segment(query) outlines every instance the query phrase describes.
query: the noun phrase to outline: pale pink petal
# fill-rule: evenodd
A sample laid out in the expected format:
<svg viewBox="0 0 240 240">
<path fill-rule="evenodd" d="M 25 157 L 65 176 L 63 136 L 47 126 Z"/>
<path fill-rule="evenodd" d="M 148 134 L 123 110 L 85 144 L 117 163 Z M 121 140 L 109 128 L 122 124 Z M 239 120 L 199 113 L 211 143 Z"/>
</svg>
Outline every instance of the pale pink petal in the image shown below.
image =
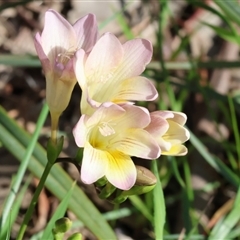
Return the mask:
<svg viewBox="0 0 240 240">
<path fill-rule="evenodd" d="M 162 151 L 162 155 L 177 156 L 183 156 L 187 154 L 188 150 L 184 145 L 175 145 L 171 147 L 170 150 L 166 151 Z"/>
<path fill-rule="evenodd" d="M 115 69 L 121 61 L 123 56 L 123 51 L 122 46 L 118 39 L 112 34 L 110 33 L 106 33 L 99 39 L 88 56 L 85 67 L 86 75 L 88 79 L 88 83 L 94 83 L 92 84 L 100 83 L 101 85 L 100 86 L 104 87 L 104 84 L 111 79 L 112 75 L 115 70 Z"/>
<path fill-rule="evenodd" d="M 34 42 L 35 48 L 37 52 L 38 56 L 40 60 L 45 73 L 46 74 L 52 70 L 51 67 L 50 62 L 47 56 L 44 51 L 42 46 L 41 37 L 39 33 L 37 33 L 34 39 Z"/>
<path fill-rule="evenodd" d="M 86 133 L 87 135 L 86 130 L 87 130 L 85 125 L 88 118 L 86 115 L 82 115 L 78 122 L 75 126 L 73 130 L 73 135 L 76 143 L 78 147 L 84 147 L 86 140 Z"/>
<path fill-rule="evenodd" d="M 53 10 L 48 10 L 45 15 L 45 22 L 43 31 L 41 37 L 43 50 L 48 57 L 51 63 L 51 64 L 55 64 L 56 57 L 60 54 L 71 51 L 76 51 L 76 35 L 72 26 L 72 25 L 57 12 Z"/>
<path fill-rule="evenodd" d="M 84 183 L 89 184 L 96 182 L 99 179 L 104 176 L 107 168 L 108 162 L 107 152 L 102 151 L 94 148 L 88 143 L 87 143 L 84 148 L 82 164 L 81 169 L 81 179 Z"/>
<path fill-rule="evenodd" d="M 146 78 L 140 76 L 127 79 L 119 83 L 119 85 L 112 85 L 112 89 L 110 91 L 110 95 L 114 102 L 119 102 L 128 100 L 137 101 L 151 101 L 157 98 L 158 94 L 158 93 L 155 87 L 151 82 L 151 81 Z"/>
<path fill-rule="evenodd" d="M 165 119 L 173 118 L 174 116 L 173 112 L 171 111 L 153 111 L 155 112 L 151 112 L 151 117 L 158 116 L 159 116 Z"/>
<path fill-rule="evenodd" d="M 96 42 L 98 34 L 98 29 L 95 15 L 93 14 L 89 14 L 84 17 L 79 19 L 73 26 L 74 29 L 76 33 L 77 40 L 77 44 L 78 48 L 83 48 L 86 52 L 90 51 Z"/>
<path fill-rule="evenodd" d="M 85 90 L 86 86 L 86 79 L 84 71 L 84 64 L 86 60 L 86 55 L 84 50 L 82 49 L 81 49 L 76 52 L 76 58 L 75 56 L 73 65 L 75 74 L 78 82 L 83 92 Z"/>
<path fill-rule="evenodd" d="M 173 112 L 174 116 L 172 120 L 183 126 L 186 122 L 187 121 L 187 117 L 186 114 L 185 114 L 182 112 Z"/>
<path fill-rule="evenodd" d="M 161 114 L 156 114 L 159 112 L 152 112 L 151 114 L 150 112 L 151 119 L 151 123 L 144 129 L 147 131 L 153 136 L 155 137 L 159 137 L 163 136 L 164 133 L 166 133 L 169 127 L 168 121 L 164 119 L 164 118 L 159 115 Z"/>
<path fill-rule="evenodd" d="M 149 111 L 145 108 L 134 105 L 129 104 L 125 104 L 120 106 L 127 112 L 118 120 L 118 128 L 122 130 L 124 129 L 133 128 L 144 128 L 149 125 L 150 121 L 151 121 Z"/>
<path fill-rule="evenodd" d="M 135 184 L 136 180 L 136 174 L 137 174 L 135 166 L 133 162 L 130 157 L 119 152 L 115 151 L 114 152 L 110 152 L 108 156 L 108 165 L 106 173 L 106 176 L 109 182 L 113 185 L 120 189 L 124 190 L 128 190 L 129 189 Z"/>
<path fill-rule="evenodd" d="M 122 61 L 121 68 L 118 73 L 120 79 L 125 79 L 140 75 L 145 69 L 146 65 L 151 61 L 153 49 L 152 50 L 152 45 L 148 40 L 142 39 L 135 39 L 133 40 L 127 41 L 123 46 L 124 52 L 124 56 Z"/>
<path fill-rule="evenodd" d="M 185 114 L 181 112 L 169 111 L 156 111 L 152 113 L 154 115 L 155 114 L 160 116 L 166 119 L 170 119 L 178 123 L 183 126 L 186 122 L 187 118 L 186 114 Z"/>
<path fill-rule="evenodd" d="M 105 123 L 111 121 L 113 121 L 118 118 L 125 114 L 125 110 L 121 107 L 118 105 L 114 104 L 110 102 L 105 102 L 97 109 L 89 119 L 87 122 L 87 126 L 90 127 L 102 122 Z"/>
<path fill-rule="evenodd" d="M 159 157 L 160 155 L 160 149 L 157 143 L 147 131 L 140 129 L 128 129 L 124 134 L 124 138 L 115 138 L 112 143 L 111 148 L 119 151 L 131 156 L 134 156 L 147 159 L 155 159 Z"/>
</svg>

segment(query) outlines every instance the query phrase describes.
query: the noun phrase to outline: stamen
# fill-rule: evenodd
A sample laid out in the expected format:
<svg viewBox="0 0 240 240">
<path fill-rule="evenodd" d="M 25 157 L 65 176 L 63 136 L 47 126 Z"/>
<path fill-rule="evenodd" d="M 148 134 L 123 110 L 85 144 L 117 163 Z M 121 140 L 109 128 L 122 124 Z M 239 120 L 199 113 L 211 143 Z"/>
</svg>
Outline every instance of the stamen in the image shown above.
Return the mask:
<svg viewBox="0 0 240 240">
<path fill-rule="evenodd" d="M 64 52 L 62 53 L 60 53 L 58 54 L 56 59 L 57 63 L 62 63 L 60 64 L 66 65 L 70 59 L 74 56 L 75 52 L 79 49 L 75 48 L 72 48 L 72 47 L 70 48 Z"/>
<path fill-rule="evenodd" d="M 113 127 L 108 123 L 105 122 L 103 123 L 99 126 L 98 126 L 100 133 L 104 136 L 109 136 L 115 134 L 115 131 Z"/>
</svg>

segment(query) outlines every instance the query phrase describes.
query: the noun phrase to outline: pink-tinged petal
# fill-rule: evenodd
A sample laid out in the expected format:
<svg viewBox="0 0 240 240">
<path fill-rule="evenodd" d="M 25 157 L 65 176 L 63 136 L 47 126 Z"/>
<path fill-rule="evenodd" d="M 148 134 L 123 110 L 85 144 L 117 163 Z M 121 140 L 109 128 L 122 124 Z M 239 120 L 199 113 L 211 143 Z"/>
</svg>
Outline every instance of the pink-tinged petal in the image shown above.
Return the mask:
<svg viewBox="0 0 240 240">
<path fill-rule="evenodd" d="M 187 154 L 188 150 L 184 145 L 175 145 L 171 147 L 169 151 L 162 151 L 162 155 L 177 156 L 183 156 Z"/>
<path fill-rule="evenodd" d="M 144 128 L 149 125 L 150 121 L 151 121 L 149 111 L 145 108 L 129 104 L 125 104 L 120 106 L 127 112 L 118 120 L 118 128 L 122 130 L 124 129 L 133 128 Z"/>
<path fill-rule="evenodd" d="M 86 55 L 84 50 L 82 49 L 81 49 L 76 52 L 76 57 L 75 55 L 73 66 L 76 77 L 79 84 L 83 92 L 85 90 L 86 86 L 86 79 L 84 71 L 84 66 L 86 59 Z"/>
<path fill-rule="evenodd" d="M 160 116 L 166 119 L 170 119 L 179 124 L 183 126 L 186 122 L 187 118 L 186 114 L 182 113 L 183 112 L 167 111 L 156 111 L 152 113 L 154 114 L 153 115 L 155 114 Z"/>
<path fill-rule="evenodd" d="M 183 143 L 189 139 L 190 135 L 188 130 L 177 123 L 172 121 L 173 120 L 168 120 L 169 125 L 169 129 L 168 130 L 164 135 L 163 137 L 165 141 L 171 142 L 172 145 L 180 144 Z"/>
<path fill-rule="evenodd" d="M 118 73 L 121 79 L 125 79 L 140 75 L 145 69 L 146 65 L 151 61 L 153 49 L 152 50 L 152 45 L 148 40 L 142 39 L 135 39 L 133 40 L 128 41 L 123 45 L 124 53 L 124 57 L 122 61 L 121 68 Z"/>
<path fill-rule="evenodd" d="M 114 104 L 110 102 L 105 102 L 107 103 L 103 103 L 93 114 L 89 119 L 87 122 L 87 126 L 90 127 L 102 122 L 103 123 L 107 123 L 111 121 L 113 121 L 118 118 L 125 114 L 125 110 L 121 107 L 118 105 Z"/>
<path fill-rule="evenodd" d="M 155 137 L 159 137 L 163 136 L 164 133 L 166 133 L 169 127 L 169 125 L 167 121 L 156 112 L 152 112 L 151 114 L 150 112 L 151 119 L 151 123 L 144 129 L 147 131 L 153 136 Z"/>
<path fill-rule="evenodd" d="M 94 84 L 98 83 L 102 84 L 100 86 L 104 87 L 104 84 L 111 79 L 113 72 L 121 61 L 123 56 L 123 51 L 122 46 L 118 39 L 112 34 L 110 33 L 106 33 L 99 39 L 93 48 L 88 57 L 86 62 L 85 69 L 86 75 L 88 79 L 88 83 L 90 84 Z"/>
<path fill-rule="evenodd" d="M 50 72 L 51 72 L 51 67 L 50 62 L 47 56 L 44 51 L 42 46 L 41 37 L 39 33 L 37 33 L 34 39 L 34 42 L 35 48 L 37 52 L 39 58 L 41 62 L 43 69 L 46 75 L 47 74 Z"/>
<path fill-rule="evenodd" d="M 155 112 L 151 112 L 151 117 L 158 116 L 159 116 L 165 119 L 173 118 L 174 116 L 173 112 L 171 111 L 153 111 Z"/>
<path fill-rule="evenodd" d="M 87 130 L 85 125 L 88 118 L 88 116 L 84 115 L 82 115 L 78 122 L 75 126 L 73 130 L 73 135 L 75 139 L 75 141 L 78 147 L 84 147 L 86 140 L 86 134 L 87 134 L 86 132 Z"/>
<path fill-rule="evenodd" d="M 48 10 L 45 15 L 45 22 L 43 31 L 41 37 L 43 50 L 48 57 L 51 63 L 51 64 L 55 64 L 56 57 L 60 54 L 62 54 L 65 52 L 69 52 L 76 51 L 76 35 L 72 26 L 72 25 L 57 12 L 53 10 Z"/>
<path fill-rule="evenodd" d="M 121 152 L 128 155 L 142 158 L 151 159 L 155 159 L 159 157 L 160 155 L 160 149 L 157 143 L 147 131 L 140 129 L 128 129 L 124 134 L 124 138 L 115 138 L 111 145 L 112 149 L 116 149 Z"/>
<path fill-rule="evenodd" d="M 91 184 L 95 182 L 99 179 L 104 176 L 107 168 L 108 162 L 108 157 L 107 152 L 105 152 L 94 148 L 89 144 L 87 142 L 84 148 L 83 159 L 81 169 L 81 180 L 85 183 L 87 184 Z"/>
<path fill-rule="evenodd" d="M 76 33 L 77 40 L 77 44 L 78 48 L 83 48 L 86 52 L 90 51 L 96 42 L 97 40 L 98 34 L 98 30 L 96 18 L 94 14 L 89 14 L 84 17 L 79 19 L 73 26 L 74 29 Z"/>
<path fill-rule="evenodd" d="M 137 101 L 151 101 L 157 98 L 158 94 L 158 93 L 155 87 L 151 82 L 151 81 L 146 78 L 139 76 L 127 79 L 123 81 L 117 86 L 113 86 L 112 92 L 113 93 L 109 95 L 113 95 L 112 97 L 114 102 L 119 102 L 128 100 Z"/>
<path fill-rule="evenodd" d="M 109 182 L 113 185 L 120 189 L 124 190 L 128 190 L 129 189 L 135 184 L 137 172 L 134 164 L 130 157 L 121 153 L 117 151 L 113 151 L 108 153 L 108 165 L 106 173 L 106 176 Z"/>
<path fill-rule="evenodd" d="M 185 114 L 181 112 L 173 112 L 174 116 L 172 120 L 172 121 L 176 122 L 181 125 L 183 126 L 186 122 L 187 121 L 187 117 L 186 114 Z"/>
</svg>

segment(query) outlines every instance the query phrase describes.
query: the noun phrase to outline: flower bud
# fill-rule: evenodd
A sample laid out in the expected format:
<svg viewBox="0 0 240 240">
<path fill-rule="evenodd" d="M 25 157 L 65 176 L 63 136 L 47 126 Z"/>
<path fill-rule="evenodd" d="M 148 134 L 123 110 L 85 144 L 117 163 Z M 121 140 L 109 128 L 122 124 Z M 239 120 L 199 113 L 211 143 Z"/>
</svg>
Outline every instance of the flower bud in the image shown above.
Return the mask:
<svg viewBox="0 0 240 240">
<path fill-rule="evenodd" d="M 82 235 L 79 233 L 74 233 L 74 234 L 70 236 L 67 240 L 82 240 Z"/>
<path fill-rule="evenodd" d="M 55 223 L 55 228 L 53 230 L 54 234 L 63 233 L 67 232 L 71 227 L 72 225 L 72 221 L 69 219 L 65 217 L 58 219 Z"/>
</svg>

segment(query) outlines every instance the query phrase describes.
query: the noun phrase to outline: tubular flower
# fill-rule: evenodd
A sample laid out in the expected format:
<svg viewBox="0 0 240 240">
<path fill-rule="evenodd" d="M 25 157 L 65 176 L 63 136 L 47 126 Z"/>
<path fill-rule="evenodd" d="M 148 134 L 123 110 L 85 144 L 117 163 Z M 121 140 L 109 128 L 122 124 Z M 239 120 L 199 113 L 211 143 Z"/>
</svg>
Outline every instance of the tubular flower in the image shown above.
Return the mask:
<svg viewBox="0 0 240 240">
<path fill-rule="evenodd" d="M 118 39 L 112 33 L 105 33 L 97 42 L 84 62 L 84 51 L 81 50 L 77 52 L 76 58 L 75 71 L 78 82 L 83 92 L 81 104 L 82 113 L 87 114 L 91 114 L 94 110 L 89 108 L 89 103 L 94 108 L 98 107 L 105 102 L 112 102 L 117 104 L 121 104 L 130 101 L 150 101 L 155 99 L 159 95 L 151 81 L 139 75 L 145 70 L 146 65 L 150 62 L 152 55 L 152 46 L 150 42 L 144 39 L 136 39 L 128 41 L 122 45 Z"/>
<path fill-rule="evenodd" d="M 161 154 L 164 155 L 178 156 L 182 156 L 187 154 L 187 148 L 182 144 L 188 140 L 190 136 L 189 131 L 182 126 L 186 123 L 187 118 L 185 114 L 181 112 L 163 111 L 156 111 L 151 113 L 150 114 L 151 118 L 151 122 L 145 129 L 155 138 L 159 145 L 161 149 Z"/>
<path fill-rule="evenodd" d="M 51 113 L 60 116 L 67 106 L 69 102 L 73 88 L 77 81 L 75 75 L 73 68 L 73 59 L 75 52 L 81 48 L 87 52 L 91 50 L 97 39 L 98 32 L 97 31 L 97 25 L 95 17 L 93 14 L 89 14 L 84 17 L 79 19 L 74 25 L 72 25 L 58 13 L 53 10 L 48 10 L 45 15 L 45 22 L 42 34 L 37 33 L 34 40 L 36 50 L 42 65 L 46 78 L 46 99 Z"/>
<path fill-rule="evenodd" d="M 105 176 L 111 184 L 122 190 L 128 190 L 135 184 L 137 173 L 136 168 L 130 156 L 134 156 L 149 159 L 154 159 L 160 156 L 160 148 L 155 140 L 144 128 L 149 125 L 151 119 L 147 109 L 128 104 L 120 106 L 110 102 L 105 102 L 90 116 L 86 115 L 82 115 L 79 121 L 74 128 L 73 133 L 76 144 L 80 147 L 84 147 L 83 157 L 81 169 L 81 178 L 84 183 L 89 184 L 93 183 L 102 177 Z"/>
</svg>

